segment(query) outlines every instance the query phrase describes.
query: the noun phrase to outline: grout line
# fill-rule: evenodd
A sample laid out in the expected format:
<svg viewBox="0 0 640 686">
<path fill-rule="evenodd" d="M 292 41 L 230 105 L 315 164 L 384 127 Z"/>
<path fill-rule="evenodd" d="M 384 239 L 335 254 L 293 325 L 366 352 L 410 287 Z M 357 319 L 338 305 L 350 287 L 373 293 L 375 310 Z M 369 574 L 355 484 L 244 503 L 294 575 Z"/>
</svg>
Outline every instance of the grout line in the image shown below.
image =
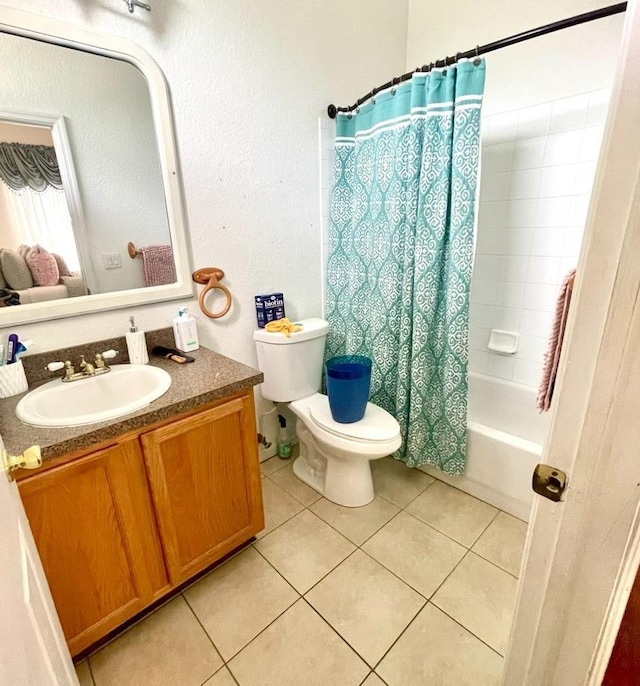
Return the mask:
<svg viewBox="0 0 640 686">
<path fill-rule="evenodd" d="M 92 670 L 90 662 L 88 656 L 86 659 L 87 667 L 88 667 L 92 682 L 93 686 L 96 686 L 95 678 L 93 674 L 93 670 Z"/>
<path fill-rule="evenodd" d="M 475 550 L 471 548 L 469 552 L 473 552 L 477 556 L 483 560 L 489 563 L 508 574 L 514 578 L 519 582 L 519 577 L 487 557 L 486 557 Z"/>
<path fill-rule="evenodd" d="M 195 618 L 197 622 L 209 640 L 215 652 L 224 664 L 226 663 L 220 652 L 217 648 L 212 638 L 209 634 L 198 616 L 195 611 L 192 607 L 182 592 L 180 595 Z M 207 679 L 207 680 L 217 672 L 214 671 Z M 219 671 L 220 667 L 219 669 L 215 671 Z"/>
</svg>

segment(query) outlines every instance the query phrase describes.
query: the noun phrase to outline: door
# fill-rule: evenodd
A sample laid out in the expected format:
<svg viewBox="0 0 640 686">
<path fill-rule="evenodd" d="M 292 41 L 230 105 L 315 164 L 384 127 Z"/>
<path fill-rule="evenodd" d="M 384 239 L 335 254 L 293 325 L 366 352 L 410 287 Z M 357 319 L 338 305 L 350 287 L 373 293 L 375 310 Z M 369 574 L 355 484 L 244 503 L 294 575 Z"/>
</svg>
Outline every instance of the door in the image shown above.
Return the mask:
<svg viewBox="0 0 640 686">
<path fill-rule="evenodd" d="M 568 472 L 569 485 L 564 502 L 554 503 L 537 495 L 534 503 L 504 680 L 507 686 L 597 685 L 601 682 L 640 559 L 640 456 L 640 259 L 640 135 L 640 15 L 637 2 L 629 2 L 622 47 L 580 261 L 554 404 L 552 430 L 543 461 Z"/>
<path fill-rule="evenodd" d="M 262 507 L 260 475 L 256 441 L 256 433 L 252 392 L 141 436 L 147 470 L 171 582 L 177 584 L 216 561 L 260 531 L 264 525 Z"/>
<path fill-rule="evenodd" d="M 38 473 L 19 482 L 20 493 L 71 654 L 75 655 L 148 606 L 168 585 L 138 441 L 134 438 L 120 444 L 97 452 L 44 472 Z"/>
<path fill-rule="evenodd" d="M 3 515 L 0 530 L 0 645 L 0 683 L 15 686 L 32 686 L 36 684 L 49 684 L 53 686 L 77 685 L 78 683 L 60 625 L 16 485 L 0 474 L 0 511 Z M 4 447 L 0 436 L 0 451 Z"/>
</svg>

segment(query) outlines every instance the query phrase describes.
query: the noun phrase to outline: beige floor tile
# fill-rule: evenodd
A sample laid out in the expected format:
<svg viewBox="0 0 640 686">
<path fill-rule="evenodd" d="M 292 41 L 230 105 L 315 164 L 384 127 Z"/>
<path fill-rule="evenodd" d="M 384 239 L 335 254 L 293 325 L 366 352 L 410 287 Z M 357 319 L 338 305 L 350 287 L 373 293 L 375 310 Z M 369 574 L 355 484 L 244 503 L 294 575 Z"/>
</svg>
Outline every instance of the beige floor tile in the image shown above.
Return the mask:
<svg viewBox="0 0 640 686">
<path fill-rule="evenodd" d="M 466 630 L 429 603 L 420 613 L 378 666 L 375 671 L 391 686 L 499 686 L 503 665 L 502 658 Z"/>
<path fill-rule="evenodd" d="M 218 671 L 211 679 L 207 680 L 203 686 L 236 686 L 236 682 L 227 668 L 224 667 Z"/>
<path fill-rule="evenodd" d="M 432 603 L 438 607 L 499 653 L 505 655 L 514 609 L 518 582 L 512 575 L 470 552 L 466 556 L 432 598 Z"/>
<path fill-rule="evenodd" d="M 309 487 L 296 476 L 293 472 L 293 462 L 289 459 L 289 465 L 271 474 L 269 478 L 297 500 L 307 507 L 322 497 L 321 494 Z"/>
<path fill-rule="evenodd" d="M 232 657 L 271 622 L 295 602 L 300 597 L 291 587 L 255 549 L 251 547 L 229 561 L 185 591 L 184 596 L 225 661 Z"/>
<path fill-rule="evenodd" d="M 359 686 L 370 669 L 361 659 L 318 615 L 304 600 L 300 600 L 265 630 L 235 657 L 228 666 L 241 686 L 333 686 Z"/>
<path fill-rule="evenodd" d="M 497 509 L 457 489 L 447 485 L 437 480 L 432 486 L 407 506 L 406 511 L 463 545 L 470 548 L 496 515 Z"/>
<path fill-rule="evenodd" d="M 474 552 L 516 576 L 519 576 L 527 530 L 527 523 L 503 512 L 500 512 L 472 548 Z"/>
<path fill-rule="evenodd" d="M 309 511 L 305 510 L 262 539 L 254 545 L 267 559 L 300 593 L 304 593 L 341 562 L 355 549 L 354 545 Z"/>
<path fill-rule="evenodd" d="M 310 509 L 326 522 L 345 536 L 354 543 L 359 546 L 400 511 L 397 507 L 383 498 L 376 496 L 372 502 L 362 507 L 353 508 L 340 506 L 323 498 L 312 505 Z"/>
<path fill-rule="evenodd" d="M 425 599 L 363 552 L 356 551 L 308 593 L 305 598 L 345 640 L 373 667 L 398 637 L 425 603 Z"/>
<path fill-rule="evenodd" d="M 176 686 L 198 686 L 223 665 L 222 660 L 183 598 L 179 596 L 132 628 L 94 655 L 89 658 L 96 686 Z"/>
<path fill-rule="evenodd" d="M 385 686 L 384 682 L 373 672 L 372 672 L 363 683 L 362 686 Z"/>
<path fill-rule="evenodd" d="M 287 459 L 281 459 L 276 456 L 264 461 L 260 463 L 260 467 L 261 471 L 264 476 L 268 476 L 285 467 L 289 464 L 291 458 Z"/>
<path fill-rule="evenodd" d="M 371 461 L 375 492 L 399 507 L 403 508 L 430 485 L 434 482 L 433 478 L 419 470 L 407 467 L 404 463 L 391 457 Z"/>
<path fill-rule="evenodd" d="M 265 528 L 257 534 L 256 538 L 260 539 L 305 508 L 303 505 L 268 478 L 264 478 L 262 482 L 265 522 Z"/>
<path fill-rule="evenodd" d="M 81 686 L 94 686 L 94 683 L 89 666 L 87 661 L 85 660 L 75 665 L 76 672 L 80 685 Z"/>
<path fill-rule="evenodd" d="M 362 549 L 428 599 L 437 589 L 466 553 L 467 549 L 403 511 L 363 545 Z"/>
</svg>

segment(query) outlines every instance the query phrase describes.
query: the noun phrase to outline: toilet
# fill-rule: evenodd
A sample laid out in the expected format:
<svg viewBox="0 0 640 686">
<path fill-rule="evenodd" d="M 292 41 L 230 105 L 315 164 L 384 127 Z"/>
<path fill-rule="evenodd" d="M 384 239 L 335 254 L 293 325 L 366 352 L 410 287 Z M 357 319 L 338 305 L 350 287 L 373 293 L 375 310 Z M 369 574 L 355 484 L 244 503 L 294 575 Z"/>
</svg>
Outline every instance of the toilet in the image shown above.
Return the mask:
<svg viewBox="0 0 640 686">
<path fill-rule="evenodd" d="M 327 322 L 317 317 L 296 322 L 303 328 L 287 337 L 279 332 L 269 332 L 261 328 L 254 333 L 259 369 L 264 373 L 264 381 L 261 387 L 263 398 L 286 404 L 297 417 L 296 428 L 300 443 L 300 454 L 293 466 L 294 475 L 333 502 L 348 507 L 362 507 L 373 500 L 374 492 L 370 461 L 384 457 L 396 451 L 401 445 L 400 427 L 396 419 L 383 409 L 369 402 L 361 421 L 347 424 L 336 422 L 332 417 L 327 396 L 320 393 L 325 341 L 329 327 Z"/>
</svg>

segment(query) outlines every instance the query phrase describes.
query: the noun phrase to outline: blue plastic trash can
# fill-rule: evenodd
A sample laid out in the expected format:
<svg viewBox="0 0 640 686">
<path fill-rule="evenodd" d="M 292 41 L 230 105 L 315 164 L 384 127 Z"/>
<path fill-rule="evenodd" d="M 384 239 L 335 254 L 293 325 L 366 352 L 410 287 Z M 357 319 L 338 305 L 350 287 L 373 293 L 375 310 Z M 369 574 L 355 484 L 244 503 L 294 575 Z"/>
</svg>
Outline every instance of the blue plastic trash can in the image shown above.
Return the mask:
<svg viewBox="0 0 640 686">
<path fill-rule="evenodd" d="M 341 423 L 352 423 L 361 420 L 364 416 L 369 395 L 370 387 L 372 361 L 368 357 L 352 355 L 333 357 L 326 362 L 326 373 L 327 393 L 332 416 L 335 421 Z"/>
</svg>

